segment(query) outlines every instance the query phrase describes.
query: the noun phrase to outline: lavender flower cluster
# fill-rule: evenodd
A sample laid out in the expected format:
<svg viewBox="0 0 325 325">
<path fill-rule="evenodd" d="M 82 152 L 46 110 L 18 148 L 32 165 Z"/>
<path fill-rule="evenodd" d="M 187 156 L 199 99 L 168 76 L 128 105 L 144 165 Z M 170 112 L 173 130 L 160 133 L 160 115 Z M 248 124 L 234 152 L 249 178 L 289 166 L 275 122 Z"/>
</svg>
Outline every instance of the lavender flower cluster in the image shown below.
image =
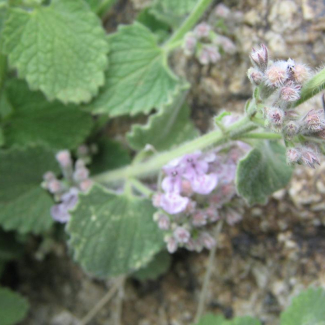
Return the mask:
<svg viewBox="0 0 325 325">
<path fill-rule="evenodd" d="M 234 54 L 236 51 L 236 47 L 230 38 L 218 34 L 213 31 L 211 25 L 204 22 L 196 26 L 193 32 L 190 32 L 185 35 L 183 46 L 184 53 L 188 56 L 194 56 L 198 59 L 201 64 L 206 65 L 210 63 L 215 63 L 221 59 L 221 52 L 223 51 L 230 54 Z"/>
<path fill-rule="evenodd" d="M 259 87 L 259 92 L 263 107 L 263 114 L 265 121 L 265 126 L 275 131 L 283 134 L 287 147 L 287 162 L 290 164 L 303 164 L 308 166 L 314 168 L 315 163 L 319 164 L 319 149 L 317 144 L 313 143 L 312 138 L 318 138 L 325 139 L 325 117 L 323 109 L 312 109 L 304 115 L 300 115 L 294 108 L 296 102 L 300 99 L 301 89 L 304 84 L 311 78 L 311 71 L 309 67 L 304 64 L 296 62 L 292 59 L 275 61 L 275 62 L 270 61 L 268 50 L 264 44 L 259 48 L 253 50 L 250 56 L 253 67 L 248 70 L 248 76 L 253 85 Z"/>
<path fill-rule="evenodd" d="M 86 166 L 86 161 L 89 160 L 86 146 L 81 146 L 78 150 L 79 159 L 77 159 L 74 165 L 70 152 L 66 150 L 59 151 L 56 155 L 56 158 L 60 166 L 63 177 L 60 181 L 53 172 L 49 171 L 44 174 L 43 179 L 42 187 L 49 191 L 54 196 L 54 200 L 59 203 L 53 205 L 50 211 L 53 219 L 61 223 L 66 223 L 70 218 L 69 210 L 73 209 L 76 205 L 78 201 L 78 195 L 80 191 L 85 192 L 89 190 L 93 183 L 91 179 L 89 179 L 89 171 Z"/>
<path fill-rule="evenodd" d="M 249 148 L 246 144 L 239 142 L 232 144 L 230 148 L 220 147 L 212 151 L 205 153 L 199 151 L 172 161 L 163 167 L 164 177 L 161 184 L 162 191 L 153 196 L 153 204 L 160 210 L 153 216 L 159 227 L 165 232 L 165 239 L 168 251 L 173 254 L 179 247 L 184 247 L 189 250 L 199 252 L 204 248 L 210 249 L 216 244 L 215 240 L 208 230 L 208 226 L 223 218 L 230 226 L 242 219 L 241 205 L 234 202 L 228 203 L 235 197 L 236 191 L 234 182 L 238 160 L 246 153 Z"/>
</svg>

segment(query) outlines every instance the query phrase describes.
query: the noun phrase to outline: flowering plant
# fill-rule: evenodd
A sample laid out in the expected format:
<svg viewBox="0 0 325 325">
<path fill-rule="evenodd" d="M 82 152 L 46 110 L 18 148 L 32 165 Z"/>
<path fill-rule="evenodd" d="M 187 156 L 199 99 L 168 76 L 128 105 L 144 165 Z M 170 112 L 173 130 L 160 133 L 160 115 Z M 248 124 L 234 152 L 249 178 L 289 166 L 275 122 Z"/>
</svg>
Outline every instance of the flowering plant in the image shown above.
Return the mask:
<svg viewBox="0 0 325 325">
<path fill-rule="evenodd" d="M 240 114 L 222 111 L 214 118 L 212 127 L 202 136 L 194 126 L 186 99 L 191 84 L 171 70 L 168 59 L 176 50 L 205 66 L 217 64 L 225 57 L 237 54 L 236 38 L 219 24 L 198 22 L 213 0 L 155 1 L 133 24 L 121 26 L 107 38 L 99 18 L 110 9 L 112 1 L 60 0 L 23 0 L 19 1 L 0 1 L 0 26 L 1 38 L 0 69 L 0 225 L 4 232 L 14 231 L 20 235 L 33 234 L 46 236 L 57 222 L 68 238 L 68 245 L 76 261 L 87 272 L 98 277 L 120 276 L 120 286 L 125 276 L 140 276 L 141 272 L 155 270 L 156 261 L 163 250 L 173 253 L 182 248 L 198 252 L 207 249 L 214 254 L 223 225 L 232 226 L 242 219 L 245 204 L 265 204 L 271 194 L 289 184 L 294 164 L 302 164 L 315 169 L 324 151 L 325 125 L 324 109 L 309 107 L 306 112 L 299 106 L 325 88 L 325 69 L 315 73 L 306 65 L 293 59 L 274 61 L 265 45 L 258 46 L 250 52 L 251 68 L 246 72 L 254 91 Z M 120 116 L 149 115 L 146 125 L 134 124 L 122 142 L 108 138 L 103 131 L 111 120 Z M 214 11 L 214 19 L 220 22 L 231 16 L 231 22 L 240 21 L 240 15 L 232 15 L 227 7 L 219 4 Z M 204 307 L 204 294 L 198 309 L 198 319 Z"/>
</svg>

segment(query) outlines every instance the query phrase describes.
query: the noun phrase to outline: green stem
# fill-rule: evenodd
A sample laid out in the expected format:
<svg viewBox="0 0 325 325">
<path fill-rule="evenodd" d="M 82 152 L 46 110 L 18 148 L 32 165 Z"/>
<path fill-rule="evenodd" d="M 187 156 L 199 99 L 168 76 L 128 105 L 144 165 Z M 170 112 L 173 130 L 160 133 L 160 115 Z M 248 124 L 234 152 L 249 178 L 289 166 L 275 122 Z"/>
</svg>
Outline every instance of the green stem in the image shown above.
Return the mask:
<svg viewBox="0 0 325 325">
<path fill-rule="evenodd" d="M 195 25 L 212 2 L 214 0 L 199 0 L 199 1 L 191 13 L 179 28 L 176 30 L 172 36 L 167 42 L 164 47 L 167 49 L 174 48 L 173 44 L 181 40 L 187 32 L 191 30 Z M 179 0 L 174 0 L 177 1 L 181 1 Z"/>
<path fill-rule="evenodd" d="M 145 195 L 145 196 L 150 198 L 154 193 L 153 191 L 146 186 L 141 182 L 136 179 L 133 178 L 129 180 L 130 184 L 137 190 L 141 193 Z"/>
<path fill-rule="evenodd" d="M 99 182 L 114 182 L 137 177 L 139 178 L 148 176 L 158 172 L 163 166 L 172 160 L 187 154 L 213 146 L 219 145 L 233 139 L 239 139 L 244 134 L 258 128 L 258 126 L 250 122 L 249 117 L 243 117 L 243 118 L 234 123 L 227 128 L 226 129 L 227 136 L 219 130 L 211 132 L 184 144 L 168 152 L 164 152 L 156 155 L 144 162 L 141 162 L 134 164 L 115 170 L 96 175 L 93 179 Z"/>
<path fill-rule="evenodd" d="M 280 134 L 272 133 L 268 133 L 264 132 L 266 133 L 251 133 L 245 134 L 241 136 L 241 139 L 266 139 L 275 140 L 282 139 L 282 135 Z"/>
<path fill-rule="evenodd" d="M 296 107 L 303 103 L 317 94 L 324 89 L 325 89 L 325 68 L 319 72 L 304 85 L 301 90 L 300 99 L 295 103 L 295 107 Z"/>
</svg>

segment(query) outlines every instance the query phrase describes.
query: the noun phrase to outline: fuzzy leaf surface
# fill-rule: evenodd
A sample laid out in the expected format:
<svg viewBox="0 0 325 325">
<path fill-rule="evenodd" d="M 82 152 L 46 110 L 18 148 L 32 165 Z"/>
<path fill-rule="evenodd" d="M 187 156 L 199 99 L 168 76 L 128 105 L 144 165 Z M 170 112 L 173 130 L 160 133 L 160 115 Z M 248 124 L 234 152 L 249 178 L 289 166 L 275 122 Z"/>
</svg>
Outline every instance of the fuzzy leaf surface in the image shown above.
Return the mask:
<svg viewBox="0 0 325 325">
<path fill-rule="evenodd" d="M 40 233 L 50 228 L 53 222 L 50 212 L 50 208 L 53 203 L 51 198 L 40 185 L 42 181 L 42 177 L 44 173 L 50 170 L 57 172 L 58 167 L 55 161 L 53 152 L 41 147 L 32 147 L 23 149 L 0 150 L 0 225 L 6 230 L 15 230 L 21 233 L 33 232 L 34 233 Z"/>
<path fill-rule="evenodd" d="M 41 92 L 33 92 L 29 90 L 27 85 L 24 81 L 14 80 L 8 85 L 7 92 L 7 98 L 14 110 L 10 118 L 9 124 L 5 129 L 5 136 L 7 145 L 12 146 L 16 145 L 25 146 L 31 144 L 41 144 L 56 149 L 71 149 L 76 147 L 84 141 L 91 131 L 93 124 L 92 118 L 90 114 L 82 111 L 73 105 L 66 106 L 58 101 L 48 102 Z"/>
<path fill-rule="evenodd" d="M 152 108 L 157 107 L 172 101 L 174 94 L 178 91 L 179 81 L 166 64 L 166 55 L 160 47 L 159 49 L 154 33 L 136 21 L 133 25 L 121 26 L 116 33 L 109 38 L 110 44 L 110 52 L 109 57 L 110 67 L 106 74 L 106 81 L 104 86 L 100 91 L 99 96 L 87 107 L 95 113 L 106 113 L 112 116 L 116 116 L 126 114 L 134 115 L 140 113 L 148 113 Z"/>
<path fill-rule="evenodd" d="M 247 316 L 241 317 L 236 317 L 230 320 L 225 319 L 222 315 L 220 315 L 206 314 L 206 315 L 202 317 L 200 321 L 195 325 L 261 325 L 261 323 L 258 319 Z"/>
<path fill-rule="evenodd" d="M 70 245 L 74 252 L 74 259 L 87 271 L 99 277 L 115 276 L 137 270 L 148 263 L 152 258 L 163 246 L 162 234 L 153 219 L 153 215 L 155 210 L 150 200 L 122 195 L 115 195 L 96 184 L 89 193 L 80 195 L 78 204 L 75 210 L 71 212 L 72 216 L 68 224 L 67 230 L 71 237 L 70 241 Z"/>
<path fill-rule="evenodd" d="M 188 106 L 184 102 L 184 96 L 178 96 L 178 98 L 171 104 L 161 109 L 155 114 L 149 117 L 148 123 L 145 125 L 134 125 L 131 130 L 127 135 L 127 139 L 130 147 L 136 150 L 142 150 L 147 144 L 151 144 L 155 149 L 160 151 L 169 149 L 182 143 L 185 141 L 191 140 L 199 135 L 198 131 L 190 119 L 190 111 Z"/>
<path fill-rule="evenodd" d="M 21 296 L 21 295 L 1 286 L 0 288 L 0 315 L 1 325 L 12 325 L 16 324 L 24 319 L 27 314 L 29 307 L 27 300 Z"/>
<path fill-rule="evenodd" d="M 325 325 L 325 290 L 322 288 L 314 289 L 316 288 L 311 288 L 303 292 L 293 299 L 292 304 L 281 314 L 280 321 L 280 325 L 306 325 L 304 324 L 313 325 Z"/>
<path fill-rule="evenodd" d="M 167 251 L 163 250 L 154 256 L 152 260 L 145 266 L 139 269 L 139 270 L 132 274 L 132 278 L 133 277 L 141 281 L 150 280 L 155 280 L 160 276 L 167 272 L 170 267 L 171 262 L 171 258 L 169 253 Z"/>
<path fill-rule="evenodd" d="M 286 164 L 285 148 L 277 142 L 264 141 L 260 146 L 252 150 L 243 158 L 240 161 L 237 168 L 236 182 L 238 194 L 245 198 L 250 205 L 257 204 L 266 204 L 269 196 L 274 192 L 286 186 L 291 178 L 292 172 L 292 168 Z"/>
<path fill-rule="evenodd" d="M 104 84 L 104 71 L 107 66 L 108 43 L 103 29 L 97 17 L 83 0 L 52 0 L 50 6 L 42 6 L 28 12 L 17 8 L 10 9 L 3 31 L 4 51 L 8 56 L 10 66 L 17 69 L 19 76 L 26 79 L 33 90 L 41 89 L 50 100 L 57 98 L 65 103 L 70 102 L 76 103 L 87 102 L 98 92 L 98 87 Z"/>
</svg>

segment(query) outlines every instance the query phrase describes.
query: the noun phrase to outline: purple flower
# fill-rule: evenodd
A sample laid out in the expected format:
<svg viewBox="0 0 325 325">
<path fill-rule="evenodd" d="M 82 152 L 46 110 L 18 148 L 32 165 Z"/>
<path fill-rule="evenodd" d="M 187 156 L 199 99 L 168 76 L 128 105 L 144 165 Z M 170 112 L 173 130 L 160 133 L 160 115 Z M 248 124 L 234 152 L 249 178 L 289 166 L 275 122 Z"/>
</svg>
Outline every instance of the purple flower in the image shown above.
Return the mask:
<svg viewBox="0 0 325 325">
<path fill-rule="evenodd" d="M 62 223 L 66 223 L 70 218 L 69 210 L 73 209 L 76 205 L 78 201 L 78 195 L 79 191 L 75 188 L 71 188 L 68 192 L 63 195 L 61 199 L 62 201 L 61 203 L 56 205 L 52 206 L 51 210 L 51 214 L 54 220 L 55 220 Z"/>
<path fill-rule="evenodd" d="M 185 197 L 183 197 L 176 193 L 169 193 L 162 195 L 160 205 L 161 203 L 161 206 L 167 213 L 172 214 L 177 214 L 184 211 L 186 209 L 188 202 L 189 204 L 189 199 Z"/>
<path fill-rule="evenodd" d="M 165 177 L 162 183 L 162 187 L 165 192 L 170 193 L 180 193 L 182 188 L 182 178 L 181 178 L 183 170 L 182 171 L 182 167 L 180 164 L 180 160 L 179 159 L 175 160 L 174 160 L 167 165 L 163 167 L 164 172 L 168 175 Z"/>
<path fill-rule="evenodd" d="M 216 174 L 210 173 L 212 174 L 205 174 L 196 176 L 192 181 L 192 187 L 193 191 L 199 194 L 205 195 L 210 193 L 214 190 L 217 185 L 218 181 L 218 178 Z"/>
<path fill-rule="evenodd" d="M 60 222 L 60 223 L 64 223 L 68 222 L 70 218 L 70 214 L 69 214 L 67 209 L 63 202 L 59 204 L 52 206 L 50 211 L 52 216 L 54 220 Z"/>
<path fill-rule="evenodd" d="M 183 175 L 186 179 L 191 180 L 197 176 L 200 175 L 207 173 L 208 169 L 209 166 L 207 161 L 200 159 L 203 153 L 199 152 L 195 152 L 197 153 L 189 154 L 184 156 L 182 162 L 184 166 L 184 170 Z"/>
</svg>

